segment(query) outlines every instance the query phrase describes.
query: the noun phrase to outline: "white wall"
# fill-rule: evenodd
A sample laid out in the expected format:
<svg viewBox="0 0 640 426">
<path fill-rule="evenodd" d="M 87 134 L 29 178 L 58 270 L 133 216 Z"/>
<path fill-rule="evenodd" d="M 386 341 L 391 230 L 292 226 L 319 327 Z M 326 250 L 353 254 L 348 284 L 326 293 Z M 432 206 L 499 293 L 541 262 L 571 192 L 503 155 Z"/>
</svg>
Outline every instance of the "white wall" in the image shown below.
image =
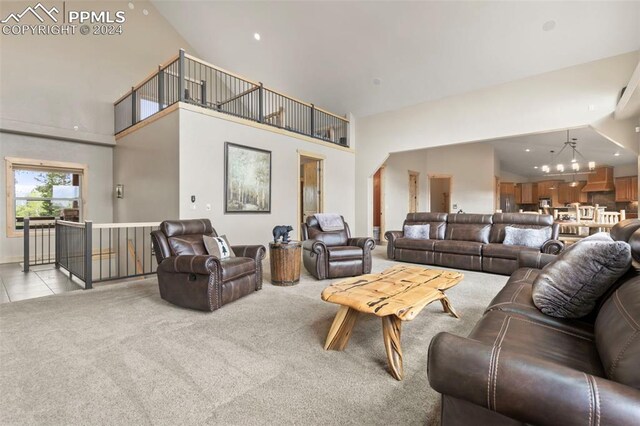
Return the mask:
<svg viewBox="0 0 640 426">
<path fill-rule="evenodd" d="M 494 212 L 495 159 L 493 146 L 484 144 L 464 144 L 430 149 L 426 151 L 426 169 L 429 175 L 444 175 L 452 177 L 451 200 L 451 208 L 454 212 L 461 209 L 466 213 L 490 213 Z"/>
<path fill-rule="evenodd" d="M 384 217 L 385 221 L 384 230 L 396 230 L 401 228 L 409 208 L 409 171 L 414 171 L 419 173 L 418 184 L 418 211 L 426 211 L 429 202 L 428 191 L 428 175 L 426 171 L 426 156 L 424 150 L 415 151 L 391 154 L 385 162 L 382 190 L 384 194 L 383 198 L 384 202 Z M 372 228 L 367 232 L 372 233 Z"/>
<path fill-rule="evenodd" d="M 356 130 L 358 145 L 356 161 L 356 200 L 358 229 L 363 232 L 371 228 L 372 218 L 371 204 L 372 192 L 371 176 L 389 153 L 458 143 L 487 140 L 510 136 L 584 126 L 605 119 L 614 111 L 621 88 L 626 84 L 638 60 L 638 51 L 576 66 L 519 80 L 501 85 L 358 119 Z M 637 138 L 632 141 L 618 141 L 634 152 L 638 152 Z M 626 131 L 615 134 L 629 136 Z"/>
<path fill-rule="evenodd" d="M 179 218 L 178 198 L 179 192 L 179 113 L 177 109 L 167 115 L 119 139 L 114 150 L 114 184 L 124 184 L 124 199 L 114 199 L 114 222 L 152 222 Z"/>
<path fill-rule="evenodd" d="M 292 225 L 294 229 L 290 236 L 297 239 L 299 226 L 297 222 L 299 169 L 297 149 L 325 156 L 324 167 L 324 211 L 341 213 L 349 224 L 353 225 L 355 213 L 354 195 L 354 154 L 296 138 L 180 108 L 180 143 L 179 214 L 181 218 L 210 218 L 217 231 L 228 236 L 231 244 L 267 244 L 272 238 L 272 228 L 277 225 Z M 225 141 L 272 151 L 271 214 L 224 214 L 224 149 Z M 190 195 L 196 195 L 196 210 L 191 209 Z M 211 211 L 206 211 L 206 204 L 211 204 Z"/>
<path fill-rule="evenodd" d="M 637 163 L 632 163 L 628 164 L 620 165 L 614 167 L 614 177 L 637 176 L 638 174 L 638 167 Z"/>
<path fill-rule="evenodd" d="M 178 53 L 179 48 L 189 49 L 190 53 L 194 53 L 188 44 L 148 1 L 134 1 L 135 9 L 130 11 L 127 1 L 94 1 L 88 2 L 66 1 L 66 8 L 115 11 L 124 9 L 126 18 L 122 35 L 98 36 L 94 35 L 50 36 L 39 35 L 1 36 L 0 41 L 0 93 L 0 126 L 4 129 L 17 129 L 72 139 L 113 144 L 114 116 L 113 102 L 156 69 L 158 65 Z M 27 2 L 4 2 L 0 3 L 0 16 L 5 16 L 12 12 L 22 12 Z M 148 15 L 143 15 L 143 9 L 147 9 Z M 77 124 L 79 131 L 72 130 Z"/>
<path fill-rule="evenodd" d="M 503 170 L 500 170 L 499 176 L 501 181 L 504 182 L 511 182 L 518 183 L 529 182 L 531 178 L 524 176 L 523 176 Z"/>
<path fill-rule="evenodd" d="M 0 188 L 6 188 L 6 166 L 5 157 L 13 157 L 42 160 L 69 162 L 88 165 L 88 196 L 85 219 L 92 220 L 96 223 L 112 222 L 112 168 L 112 147 L 77 143 L 66 141 L 44 139 L 14 134 L 0 133 L 0 159 L 2 163 L 0 170 Z M 21 261 L 22 257 L 23 242 L 22 238 L 8 238 L 6 230 L 6 198 L 3 193 L 0 202 L 0 263 Z"/>
</svg>

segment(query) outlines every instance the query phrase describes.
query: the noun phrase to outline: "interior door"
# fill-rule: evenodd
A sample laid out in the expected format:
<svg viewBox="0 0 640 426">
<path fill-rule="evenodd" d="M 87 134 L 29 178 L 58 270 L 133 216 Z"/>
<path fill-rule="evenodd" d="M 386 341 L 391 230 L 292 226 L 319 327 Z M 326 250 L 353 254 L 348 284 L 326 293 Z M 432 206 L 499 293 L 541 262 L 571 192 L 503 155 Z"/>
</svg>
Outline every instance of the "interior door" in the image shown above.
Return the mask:
<svg viewBox="0 0 640 426">
<path fill-rule="evenodd" d="M 313 161 L 302 164 L 302 179 L 302 207 L 302 218 L 304 222 L 308 216 L 316 214 L 320 212 L 320 172 L 319 161 Z"/>
<path fill-rule="evenodd" d="M 418 187 L 417 189 L 418 175 L 415 173 L 410 173 L 409 176 L 409 213 L 413 213 L 417 212 L 418 208 Z"/>
</svg>

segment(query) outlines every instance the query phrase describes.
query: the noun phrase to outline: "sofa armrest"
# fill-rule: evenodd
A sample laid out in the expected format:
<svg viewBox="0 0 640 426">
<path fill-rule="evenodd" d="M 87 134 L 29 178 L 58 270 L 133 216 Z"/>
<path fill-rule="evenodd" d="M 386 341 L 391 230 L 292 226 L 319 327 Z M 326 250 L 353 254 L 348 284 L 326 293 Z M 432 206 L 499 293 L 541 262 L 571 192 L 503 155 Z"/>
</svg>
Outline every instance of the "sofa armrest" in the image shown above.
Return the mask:
<svg viewBox="0 0 640 426">
<path fill-rule="evenodd" d="M 540 248 L 541 253 L 557 255 L 563 251 L 565 246 L 563 242 L 555 239 L 551 239 L 542 244 L 541 249 Z"/>
<path fill-rule="evenodd" d="M 386 231 L 384 237 L 389 242 L 387 245 L 387 255 L 388 259 L 395 259 L 395 240 L 399 238 L 403 237 L 403 231 Z"/>
<path fill-rule="evenodd" d="M 387 241 L 392 242 L 396 239 L 399 238 L 403 237 L 403 231 L 387 231 L 384 236 Z"/>
<path fill-rule="evenodd" d="M 518 253 L 517 265 L 518 263 L 518 268 L 528 268 L 541 269 L 549 263 L 557 258 L 557 256 L 552 254 L 537 253 L 532 251 L 522 251 Z"/>
<path fill-rule="evenodd" d="M 634 388 L 528 355 L 445 333 L 434 336 L 429 349 L 428 373 L 430 385 L 438 392 L 458 398 L 499 413 L 522 422 L 539 425 L 556 425 L 609 424 L 613 425 L 634 424 L 640 416 L 640 392 Z"/>
<path fill-rule="evenodd" d="M 305 240 L 302 245 L 303 249 L 319 255 L 327 252 L 327 248 L 324 242 L 317 240 Z"/>
<path fill-rule="evenodd" d="M 181 255 L 177 256 L 172 256 L 164 259 L 157 268 L 159 272 L 180 273 L 188 273 L 208 275 L 220 270 L 220 260 L 214 256 L 206 255 Z"/>
<path fill-rule="evenodd" d="M 266 254 L 266 248 L 261 245 L 236 245 L 230 247 L 234 253 L 237 257 L 245 257 L 257 260 L 261 260 L 265 258 Z"/>
<path fill-rule="evenodd" d="M 355 238 L 349 238 L 347 242 L 348 247 L 349 246 L 356 246 L 362 248 L 365 252 L 368 251 L 373 250 L 375 247 L 375 242 L 372 238 L 366 237 L 357 237 Z"/>
</svg>

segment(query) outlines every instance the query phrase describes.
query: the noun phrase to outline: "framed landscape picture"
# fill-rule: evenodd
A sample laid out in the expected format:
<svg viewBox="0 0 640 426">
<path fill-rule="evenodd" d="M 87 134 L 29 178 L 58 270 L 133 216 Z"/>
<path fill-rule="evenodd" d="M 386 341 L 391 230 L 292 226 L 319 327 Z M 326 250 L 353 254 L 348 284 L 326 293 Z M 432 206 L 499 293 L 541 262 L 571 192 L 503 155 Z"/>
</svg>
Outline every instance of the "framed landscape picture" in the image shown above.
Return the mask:
<svg viewBox="0 0 640 426">
<path fill-rule="evenodd" d="M 264 150 L 225 142 L 225 213 L 270 213 L 271 209 L 271 152 Z"/>
</svg>

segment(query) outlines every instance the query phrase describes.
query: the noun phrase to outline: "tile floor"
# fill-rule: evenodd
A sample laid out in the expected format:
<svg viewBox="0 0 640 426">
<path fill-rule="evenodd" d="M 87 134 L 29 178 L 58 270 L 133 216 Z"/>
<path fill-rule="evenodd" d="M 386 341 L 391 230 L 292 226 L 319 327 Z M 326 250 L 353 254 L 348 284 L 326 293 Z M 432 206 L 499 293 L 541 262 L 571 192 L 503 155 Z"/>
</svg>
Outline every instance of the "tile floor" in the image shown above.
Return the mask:
<svg viewBox="0 0 640 426">
<path fill-rule="evenodd" d="M 15 263 L 10 264 L 0 264 L 0 303 L 4 303 L 46 296 L 71 291 L 83 289 L 82 282 L 74 279 L 69 279 L 69 274 L 57 269 L 52 265 L 45 265 L 34 267 L 27 273 L 23 273 L 21 264 Z"/>
</svg>

